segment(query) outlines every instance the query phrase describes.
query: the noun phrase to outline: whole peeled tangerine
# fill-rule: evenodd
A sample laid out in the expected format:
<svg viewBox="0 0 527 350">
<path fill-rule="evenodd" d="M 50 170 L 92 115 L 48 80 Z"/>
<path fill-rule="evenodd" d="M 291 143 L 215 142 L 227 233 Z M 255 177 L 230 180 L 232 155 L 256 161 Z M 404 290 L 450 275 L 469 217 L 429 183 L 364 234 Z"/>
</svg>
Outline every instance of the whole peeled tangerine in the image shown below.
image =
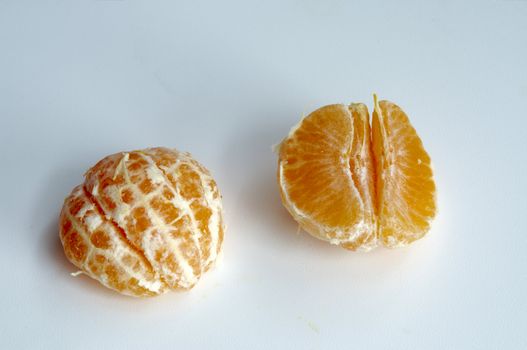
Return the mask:
<svg viewBox="0 0 527 350">
<path fill-rule="evenodd" d="M 72 192 L 65 200 L 60 216 L 59 228 L 61 241 L 67 258 L 86 274 L 108 287 L 123 294 L 134 296 L 155 296 L 172 289 L 190 289 L 215 262 L 221 249 L 224 231 L 221 197 L 215 182 L 208 171 L 188 154 L 165 148 L 151 148 L 143 150 L 113 154 L 101 160 L 86 173 L 84 183 L 74 188 Z"/>
</svg>

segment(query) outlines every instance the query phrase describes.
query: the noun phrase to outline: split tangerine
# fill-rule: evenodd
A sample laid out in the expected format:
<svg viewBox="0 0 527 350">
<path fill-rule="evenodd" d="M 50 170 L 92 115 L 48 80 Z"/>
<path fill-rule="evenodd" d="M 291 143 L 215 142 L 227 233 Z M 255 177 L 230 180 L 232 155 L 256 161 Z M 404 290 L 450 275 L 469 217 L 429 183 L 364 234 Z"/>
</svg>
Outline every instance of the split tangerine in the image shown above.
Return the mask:
<svg viewBox="0 0 527 350">
<path fill-rule="evenodd" d="M 400 107 L 388 101 L 380 101 L 374 96 L 374 109 L 371 128 L 367 106 L 360 103 L 347 106 L 342 104 L 329 105 L 316 110 L 300 121 L 279 146 L 278 181 L 283 204 L 298 223 L 309 233 L 318 238 L 351 250 L 369 250 L 380 244 L 390 247 L 403 246 L 420 238 L 429 230 L 430 224 L 436 213 L 435 188 L 430 158 L 415 130 Z"/>
</svg>

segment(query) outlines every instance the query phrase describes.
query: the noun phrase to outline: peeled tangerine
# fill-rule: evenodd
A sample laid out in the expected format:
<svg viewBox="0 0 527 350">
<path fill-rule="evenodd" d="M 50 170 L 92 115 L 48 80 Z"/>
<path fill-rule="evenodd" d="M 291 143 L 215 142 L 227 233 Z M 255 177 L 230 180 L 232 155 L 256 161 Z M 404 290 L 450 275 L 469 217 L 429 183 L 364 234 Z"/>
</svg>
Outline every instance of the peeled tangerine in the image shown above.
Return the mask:
<svg viewBox="0 0 527 350">
<path fill-rule="evenodd" d="M 351 250 L 369 250 L 381 244 L 390 248 L 406 245 L 424 236 L 429 229 L 436 212 L 435 187 L 430 158 L 407 116 L 400 107 L 389 101 L 377 101 L 375 94 L 371 129 L 367 107 L 361 103 L 346 105 L 339 104 L 322 107 L 306 117 L 294 128 L 279 146 L 278 181 L 284 206 L 306 231 L 318 238 Z"/>
<path fill-rule="evenodd" d="M 134 296 L 155 296 L 172 289 L 190 289 L 197 283 L 201 275 L 213 265 L 221 249 L 224 231 L 221 197 L 215 182 L 208 171 L 188 154 L 165 148 L 151 148 L 143 150 L 113 154 L 101 160 L 86 173 L 84 184 L 77 186 L 65 200 L 60 216 L 60 236 L 67 258 L 86 274 L 108 287 L 123 294 Z"/>
</svg>

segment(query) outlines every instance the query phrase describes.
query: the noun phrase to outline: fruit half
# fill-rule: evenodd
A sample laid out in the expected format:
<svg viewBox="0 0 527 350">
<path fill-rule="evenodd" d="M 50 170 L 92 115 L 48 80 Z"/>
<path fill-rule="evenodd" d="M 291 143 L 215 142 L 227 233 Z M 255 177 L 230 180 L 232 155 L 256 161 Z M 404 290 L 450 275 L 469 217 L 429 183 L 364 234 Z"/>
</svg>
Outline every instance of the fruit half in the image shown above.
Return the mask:
<svg viewBox="0 0 527 350">
<path fill-rule="evenodd" d="M 388 101 L 377 102 L 376 96 L 371 129 L 368 110 L 364 104 L 358 103 L 347 106 L 342 104 L 329 105 L 316 110 L 300 121 L 279 146 L 278 181 L 283 204 L 299 224 L 308 232 L 318 238 L 351 250 L 369 250 L 381 243 L 389 247 L 405 245 L 421 237 L 429 230 L 431 221 L 435 214 L 435 189 L 429 157 L 414 129 L 410 124 L 406 115 L 399 107 Z"/>
</svg>

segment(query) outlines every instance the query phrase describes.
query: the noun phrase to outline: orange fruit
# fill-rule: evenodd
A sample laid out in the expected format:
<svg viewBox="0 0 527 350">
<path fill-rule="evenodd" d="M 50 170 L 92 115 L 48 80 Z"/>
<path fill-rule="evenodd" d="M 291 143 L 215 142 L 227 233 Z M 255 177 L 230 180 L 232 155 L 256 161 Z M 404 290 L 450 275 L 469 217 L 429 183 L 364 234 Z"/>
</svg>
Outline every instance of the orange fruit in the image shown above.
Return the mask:
<svg viewBox="0 0 527 350">
<path fill-rule="evenodd" d="M 367 107 L 363 104 L 329 105 L 316 110 L 300 121 L 279 146 L 278 181 L 283 204 L 299 224 L 309 233 L 318 238 L 351 250 L 369 250 L 381 243 L 389 247 L 405 245 L 423 236 L 429 229 L 431 221 L 435 215 L 435 187 L 429 157 L 408 118 L 399 107 L 388 101 L 377 103 L 376 96 L 371 130 Z"/>
<path fill-rule="evenodd" d="M 152 148 L 143 150 L 113 154 L 101 160 L 86 173 L 84 183 L 76 187 L 65 200 L 60 217 L 59 234 L 67 258 L 87 275 L 97 280 L 107 287 L 124 294 L 135 296 L 154 296 L 172 289 L 190 289 L 213 264 L 221 250 L 224 231 L 221 197 L 216 184 L 208 171 L 188 154 L 165 148 Z"/>
</svg>

